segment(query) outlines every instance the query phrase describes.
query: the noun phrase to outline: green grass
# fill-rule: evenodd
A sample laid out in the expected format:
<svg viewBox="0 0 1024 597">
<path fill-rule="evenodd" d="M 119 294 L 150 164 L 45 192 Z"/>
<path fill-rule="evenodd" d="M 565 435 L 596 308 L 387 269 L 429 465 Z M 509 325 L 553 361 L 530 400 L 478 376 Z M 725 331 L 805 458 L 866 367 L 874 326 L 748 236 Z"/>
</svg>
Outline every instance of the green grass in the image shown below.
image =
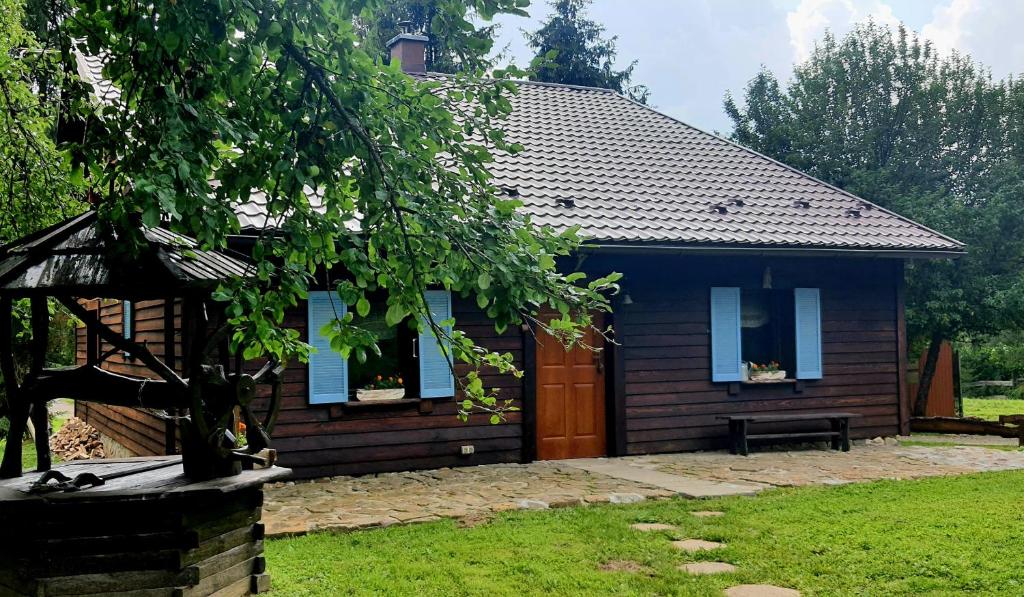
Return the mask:
<svg viewBox="0 0 1024 597">
<path fill-rule="evenodd" d="M 1024 527 L 1020 506 L 1024 493 L 1024 471 L 921 480 L 770 491 L 753 498 L 731 498 L 708 501 L 671 500 L 623 506 L 604 506 L 503 514 L 488 524 L 464 529 L 449 521 L 343 534 L 319 534 L 267 542 L 266 550 L 276 595 L 720 595 L 724 587 L 742 583 L 768 583 L 800 589 L 804 595 L 899 595 L 1024 594 L 1024 571 L 1019 564 Z M 698 559 L 727 561 L 740 567 L 737 574 L 693 578 L 676 569 L 679 564 Z M 690 557 L 670 547 L 671 538 L 700 538 L 727 542 L 727 548 Z M 638 533 L 627 528 L 633 522 L 663 522 L 679 526 L 675 533 Z M 632 561 L 642 566 L 641 572 L 608 572 L 600 567 L 611 561 Z M 690 510 L 721 509 L 725 517 L 699 520 L 689 514 Z"/>
<path fill-rule="evenodd" d="M 1008 399 L 963 398 L 964 417 L 976 417 L 997 422 L 999 415 L 1024 414 L 1024 400 Z"/>
<path fill-rule="evenodd" d="M 968 438 L 961 441 L 926 441 L 900 440 L 900 446 L 937 447 L 958 447 L 962 446 L 977 447 L 1006 451 L 1018 451 L 1024 449 L 1014 444 L 992 444 L 974 443 Z M 915 437 L 926 434 L 914 434 Z"/>
<path fill-rule="evenodd" d="M 37 453 L 34 443 L 30 440 L 25 440 L 22 445 L 22 467 L 23 471 L 31 471 L 36 469 L 37 463 Z M 61 428 L 66 420 L 66 417 L 58 416 L 51 417 L 51 423 L 54 434 Z M 8 438 L 0 439 L 0 460 L 5 452 Z M 57 456 L 52 455 L 52 462 L 57 463 L 61 461 Z"/>
</svg>

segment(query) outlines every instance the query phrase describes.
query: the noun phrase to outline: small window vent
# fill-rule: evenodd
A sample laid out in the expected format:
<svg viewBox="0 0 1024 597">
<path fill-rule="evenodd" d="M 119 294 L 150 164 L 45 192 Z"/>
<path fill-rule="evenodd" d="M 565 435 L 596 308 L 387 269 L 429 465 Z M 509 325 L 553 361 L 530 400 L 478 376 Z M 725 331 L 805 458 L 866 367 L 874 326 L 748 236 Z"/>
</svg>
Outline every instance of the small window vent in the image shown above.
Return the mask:
<svg viewBox="0 0 1024 597">
<path fill-rule="evenodd" d="M 857 218 L 861 217 L 861 210 L 858 208 L 849 208 L 845 211 L 846 217 Z"/>
<path fill-rule="evenodd" d="M 506 195 L 510 197 L 519 197 L 520 193 L 517 187 L 509 185 L 503 185 L 499 187 L 501 192 Z"/>
<path fill-rule="evenodd" d="M 575 200 L 571 198 L 557 198 L 556 202 L 559 206 L 564 207 L 570 208 L 575 207 Z"/>
<path fill-rule="evenodd" d="M 802 209 L 810 209 L 810 202 L 806 200 L 797 200 L 793 202 L 793 206 Z"/>
<path fill-rule="evenodd" d="M 711 205 L 711 211 L 720 214 L 727 214 L 728 210 L 727 206 L 721 203 Z"/>
</svg>

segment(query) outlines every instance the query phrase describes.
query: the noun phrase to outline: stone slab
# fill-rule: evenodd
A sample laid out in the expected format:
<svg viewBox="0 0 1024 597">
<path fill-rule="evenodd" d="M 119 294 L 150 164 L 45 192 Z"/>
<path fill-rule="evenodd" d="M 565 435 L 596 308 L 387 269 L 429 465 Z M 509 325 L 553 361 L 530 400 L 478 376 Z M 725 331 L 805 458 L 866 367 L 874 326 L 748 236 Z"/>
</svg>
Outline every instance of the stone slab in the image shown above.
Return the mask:
<svg viewBox="0 0 1024 597">
<path fill-rule="evenodd" d="M 724 516 L 724 512 L 716 511 L 693 511 L 690 515 L 700 518 L 706 518 L 719 517 Z"/>
<path fill-rule="evenodd" d="M 695 499 L 734 496 L 747 496 L 757 494 L 759 488 L 748 485 L 706 480 L 698 478 L 666 473 L 654 470 L 632 466 L 626 459 L 600 459 L 579 459 L 558 461 L 564 465 L 628 481 L 649 485 L 670 491 L 678 495 Z"/>
<path fill-rule="evenodd" d="M 637 523 L 630 525 L 630 528 L 642 532 L 646 532 L 669 531 L 674 530 L 678 527 L 671 525 L 659 523 Z"/>
<path fill-rule="evenodd" d="M 702 551 L 709 551 L 725 547 L 725 545 L 721 543 L 697 539 L 685 539 L 687 540 L 673 541 L 672 543 L 673 547 L 686 552 L 694 553 Z"/>
<path fill-rule="evenodd" d="M 705 561 L 703 562 L 688 563 L 680 566 L 679 569 L 693 575 L 706 575 L 726 573 L 732 573 L 736 571 L 736 567 L 731 564 L 720 562 L 715 562 Z"/>
</svg>

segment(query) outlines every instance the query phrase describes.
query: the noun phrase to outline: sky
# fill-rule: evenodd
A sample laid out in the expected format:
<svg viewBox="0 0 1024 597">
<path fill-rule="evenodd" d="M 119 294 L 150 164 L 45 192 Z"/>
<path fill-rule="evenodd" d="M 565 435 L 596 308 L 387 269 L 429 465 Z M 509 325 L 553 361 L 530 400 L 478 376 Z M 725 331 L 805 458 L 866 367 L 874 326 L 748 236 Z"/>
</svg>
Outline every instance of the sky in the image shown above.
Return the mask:
<svg viewBox="0 0 1024 597">
<path fill-rule="evenodd" d="M 590 18 L 606 26 L 606 36 L 617 36 L 618 66 L 623 67 L 635 59 L 634 82 L 648 85 L 652 93 L 649 103 L 661 111 L 705 130 L 727 133 L 732 128 L 721 105 L 726 90 L 740 98 L 743 88 L 763 64 L 783 80 L 788 79 L 793 65 L 807 57 L 826 29 L 841 36 L 856 24 L 871 18 L 876 22 L 894 25 L 901 22 L 945 52 L 959 51 L 990 67 L 995 78 L 1024 73 L 1024 0 L 595 0 L 589 10 Z M 532 0 L 529 18 L 504 15 L 496 19 L 500 26 L 495 46 L 522 67 L 533 57 L 520 31 L 536 30 L 551 10 L 544 0 Z"/>
</svg>

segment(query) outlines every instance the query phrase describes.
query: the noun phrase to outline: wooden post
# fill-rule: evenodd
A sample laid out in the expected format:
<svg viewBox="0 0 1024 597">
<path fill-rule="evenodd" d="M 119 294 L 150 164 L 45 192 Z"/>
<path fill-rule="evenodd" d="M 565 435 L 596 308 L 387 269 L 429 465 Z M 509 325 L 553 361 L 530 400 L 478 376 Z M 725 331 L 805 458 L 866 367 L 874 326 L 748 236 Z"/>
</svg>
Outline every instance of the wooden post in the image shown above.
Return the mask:
<svg viewBox="0 0 1024 597">
<path fill-rule="evenodd" d="M 22 443 L 27 426 L 29 404 L 21 399 L 20 390 L 13 353 L 13 331 L 12 327 L 13 309 L 12 298 L 3 295 L 0 299 L 0 370 L 3 374 L 6 394 L 8 402 L 10 424 L 8 432 L 6 448 L 0 468 L 0 478 L 21 477 Z"/>
<path fill-rule="evenodd" d="M 905 315 L 905 286 L 904 267 L 902 261 L 896 265 L 894 275 L 896 287 L 895 305 L 896 309 L 897 353 L 897 381 L 899 424 L 899 433 L 905 436 L 910 434 L 910 421 L 912 410 L 907 377 L 908 373 L 908 352 Z"/>
<path fill-rule="evenodd" d="M 536 377 L 536 341 L 535 332 L 527 322 L 521 326 L 521 334 L 523 350 L 522 405 L 523 411 L 521 428 L 522 432 L 522 450 L 521 459 L 524 463 L 536 460 L 537 440 L 536 430 L 537 412 Z"/>
<path fill-rule="evenodd" d="M 49 421 L 46 397 L 32 397 L 32 388 L 45 367 L 45 361 L 49 340 L 49 316 L 48 301 L 45 296 L 31 298 L 31 321 L 33 335 L 31 353 L 32 362 L 27 381 L 22 391 L 22 399 L 27 402 L 31 402 L 31 420 L 36 432 L 34 438 L 37 455 L 37 471 L 48 471 L 51 467 L 51 457 L 49 445 Z"/>
<path fill-rule="evenodd" d="M 614 343 L 606 343 L 606 350 L 610 351 L 611 371 L 610 388 L 608 404 L 611 404 L 609 422 L 611 444 L 608 455 L 617 456 L 627 455 L 626 403 L 625 378 L 625 352 L 621 342 L 625 338 L 623 304 L 619 294 L 614 302 L 611 317 Z"/>
<path fill-rule="evenodd" d="M 176 365 L 176 356 L 174 314 L 175 300 L 172 296 L 164 299 L 163 331 L 164 335 L 164 361 L 171 369 L 180 372 Z M 178 408 L 169 411 L 172 416 L 165 420 L 165 453 L 170 455 L 177 453 L 176 434 L 176 416 L 180 415 Z"/>
</svg>

